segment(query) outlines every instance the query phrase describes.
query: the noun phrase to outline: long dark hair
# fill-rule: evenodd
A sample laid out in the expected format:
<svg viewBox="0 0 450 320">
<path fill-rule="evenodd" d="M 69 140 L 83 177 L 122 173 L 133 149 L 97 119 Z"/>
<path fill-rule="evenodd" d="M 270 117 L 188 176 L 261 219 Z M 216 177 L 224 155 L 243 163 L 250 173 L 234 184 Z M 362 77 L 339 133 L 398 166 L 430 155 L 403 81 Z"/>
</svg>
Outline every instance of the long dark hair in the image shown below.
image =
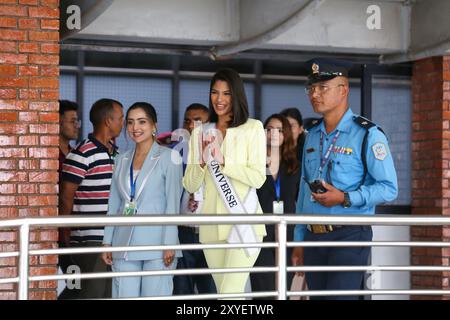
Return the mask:
<svg viewBox="0 0 450 320">
<path fill-rule="evenodd" d="M 224 68 L 217 71 L 211 80 L 210 87 L 209 110 L 209 118 L 210 122 L 218 122 L 218 117 L 211 102 L 211 92 L 214 85 L 218 80 L 227 82 L 231 92 L 232 98 L 232 107 L 233 115 L 231 120 L 229 124 L 230 127 L 235 127 L 239 126 L 243 124 L 247 121 L 249 116 L 248 105 L 243 82 L 241 78 L 237 72 L 232 69 Z"/>
<path fill-rule="evenodd" d="M 282 123 L 283 143 L 280 149 L 281 157 L 281 162 L 286 166 L 288 174 L 292 174 L 296 173 L 299 168 L 300 163 L 297 157 L 297 150 L 294 144 L 294 142 L 290 124 L 286 117 L 280 114 L 273 114 L 264 122 L 264 128 L 266 128 L 270 120 L 274 119 L 278 120 Z"/>
<path fill-rule="evenodd" d="M 299 109 L 295 108 L 286 108 L 280 112 L 280 114 L 286 117 L 290 117 L 297 121 L 299 127 L 303 126 L 303 118 L 301 113 Z M 300 134 L 297 139 L 296 144 L 297 142 L 297 146 L 302 146 L 302 144 L 301 142 L 304 137 L 303 136 L 305 135 L 301 134 Z"/>
</svg>

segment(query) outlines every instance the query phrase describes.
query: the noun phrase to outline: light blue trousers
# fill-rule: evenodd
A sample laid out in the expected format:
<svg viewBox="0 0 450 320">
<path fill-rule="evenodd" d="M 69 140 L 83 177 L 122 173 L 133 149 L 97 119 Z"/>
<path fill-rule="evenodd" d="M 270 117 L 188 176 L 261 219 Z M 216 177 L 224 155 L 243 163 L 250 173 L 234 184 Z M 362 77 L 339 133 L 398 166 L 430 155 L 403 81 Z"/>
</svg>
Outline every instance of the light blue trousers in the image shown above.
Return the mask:
<svg viewBox="0 0 450 320">
<path fill-rule="evenodd" d="M 173 287 L 173 275 L 168 276 L 155 276 L 133 277 L 114 277 L 112 283 L 112 298 L 129 298 L 155 296 L 168 296 L 172 295 Z M 112 272 L 148 271 L 167 270 L 175 269 L 177 264 L 177 259 L 174 259 L 173 263 L 168 267 L 165 266 L 162 259 L 139 261 L 128 261 L 124 259 L 113 259 Z"/>
</svg>

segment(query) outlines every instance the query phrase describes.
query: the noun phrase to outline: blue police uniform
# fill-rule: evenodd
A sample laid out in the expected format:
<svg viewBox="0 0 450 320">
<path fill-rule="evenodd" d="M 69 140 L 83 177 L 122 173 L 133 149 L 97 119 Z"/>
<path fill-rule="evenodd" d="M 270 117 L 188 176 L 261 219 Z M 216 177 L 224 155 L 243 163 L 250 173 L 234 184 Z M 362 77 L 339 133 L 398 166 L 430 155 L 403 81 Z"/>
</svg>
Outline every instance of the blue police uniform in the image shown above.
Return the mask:
<svg viewBox="0 0 450 320">
<path fill-rule="evenodd" d="M 386 137 L 381 130 L 364 118 L 356 116 L 349 107 L 334 131 L 327 134 L 324 122 L 320 121 L 309 130 L 304 147 L 302 166 L 302 176 L 296 210 L 297 214 L 340 214 L 344 215 L 359 214 L 374 214 L 376 205 L 393 200 L 397 197 L 398 189 L 396 172 Z M 313 226 L 297 225 L 294 232 L 294 241 L 372 241 L 372 231 L 370 226 L 319 226 L 323 228 Z M 367 265 L 370 252 L 370 247 L 344 248 L 304 248 L 304 264 L 321 266 L 352 265 Z M 357 290 L 361 288 L 364 272 L 311 272 L 306 274 L 307 282 L 310 290 Z M 349 202 L 345 208 L 341 205 L 326 207 L 313 200 L 308 182 L 319 179 L 325 181 L 345 193 Z M 327 297 L 334 299 L 353 299 L 358 297 L 342 296 L 344 297 Z M 331 151 L 325 165 L 327 151 Z M 316 69 L 317 82 L 321 81 Z M 328 76 L 333 66 L 326 70 Z M 323 81 L 331 79 L 326 77 Z"/>
</svg>

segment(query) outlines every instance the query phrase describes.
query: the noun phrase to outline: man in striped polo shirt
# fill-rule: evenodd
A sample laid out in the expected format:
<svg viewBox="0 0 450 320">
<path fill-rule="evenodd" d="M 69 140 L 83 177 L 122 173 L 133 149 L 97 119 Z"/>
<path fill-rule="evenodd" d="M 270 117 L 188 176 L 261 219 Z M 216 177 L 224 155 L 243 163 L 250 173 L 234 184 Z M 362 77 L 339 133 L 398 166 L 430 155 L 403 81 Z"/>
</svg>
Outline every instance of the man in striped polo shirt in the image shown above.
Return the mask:
<svg viewBox="0 0 450 320">
<path fill-rule="evenodd" d="M 120 102 L 110 99 L 101 99 L 93 104 L 90 113 L 90 119 L 94 128 L 94 132 L 67 155 L 63 165 L 62 180 L 60 194 L 60 215 L 106 215 L 108 207 L 108 200 L 114 165 L 114 158 L 117 152 L 117 148 L 111 141 L 121 133 L 123 125 L 123 107 Z M 69 287 L 61 294 L 60 298 L 65 299 L 69 298 L 73 299 L 106 298 L 111 296 L 111 279 L 94 279 L 92 280 L 82 280 L 79 290 Z M 103 227 L 76 227 L 65 233 L 64 239 L 66 246 L 85 247 L 102 246 L 103 234 Z M 71 256 L 73 260 L 81 273 L 105 272 L 109 269 L 98 254 L 80 254 Z"/>
</svg>

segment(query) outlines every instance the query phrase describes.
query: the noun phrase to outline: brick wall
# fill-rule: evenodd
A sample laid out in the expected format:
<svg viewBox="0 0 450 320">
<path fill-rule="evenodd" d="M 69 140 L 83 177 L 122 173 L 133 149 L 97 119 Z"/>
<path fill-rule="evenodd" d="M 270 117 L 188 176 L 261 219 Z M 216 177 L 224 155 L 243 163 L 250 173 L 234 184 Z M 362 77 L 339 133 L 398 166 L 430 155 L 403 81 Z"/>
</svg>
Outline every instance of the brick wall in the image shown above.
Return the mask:
<svg viewBox="0 0 450 320">
<path fill-rule="evenodd" d="M 22 217 L 57 216 L 57 185 L 59 113 L 58 115 L 59 77 L 59 0 L 0 0 L 0 219 L 9 219 Z M 57 256 L 31 257 L 30 275 L 44 275 L 56 273 Z M 31 249 L 56 247 L 57 235 L 56 230 L 33 230 L 30 237 Z M 36 282 L 31 284 L 30 299 L 56 299 L 56 282 Z M 13 251 L 18 250 L 18 234 L 15 230 L 4 230 L 0 231 L 0 252 Z M 0 278 L 17 276 L 17 259 L 13 258 L 0 259 Z M 17 299 L 16 285 L 4 284 L 0 288 L 0 299 Z"/>
<path fill-rule="evenodd" d="M 428 215 L 450 215 L 449 201 L 450 197 L 450 64 L 450 57 L 434 57 L 415 62 L 413 72 L 413 118 L 412 155 L 413 164 L 412 181 L 413 214 Z M 417 248 L 412 250 L 412 265 L 422 265 L 449 266 L 450 249 L 432 248 Z M 417 272 L 412 274 L 412 288 L 421 289 L 449 289 L 450 272 Z M 450 227 L 414 227 L 411 232 L 413 241 L 450 241 Z M 432 297 L 413 297 L 417 299 L 424 298 L 430 299 Z"/>
</svg>

